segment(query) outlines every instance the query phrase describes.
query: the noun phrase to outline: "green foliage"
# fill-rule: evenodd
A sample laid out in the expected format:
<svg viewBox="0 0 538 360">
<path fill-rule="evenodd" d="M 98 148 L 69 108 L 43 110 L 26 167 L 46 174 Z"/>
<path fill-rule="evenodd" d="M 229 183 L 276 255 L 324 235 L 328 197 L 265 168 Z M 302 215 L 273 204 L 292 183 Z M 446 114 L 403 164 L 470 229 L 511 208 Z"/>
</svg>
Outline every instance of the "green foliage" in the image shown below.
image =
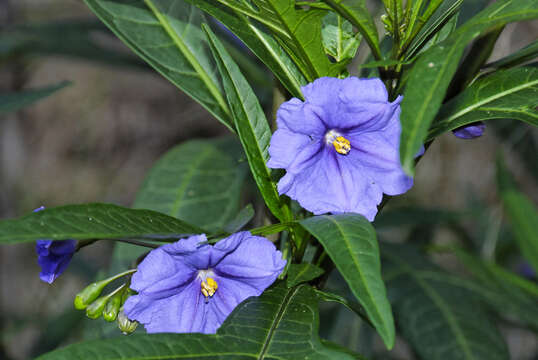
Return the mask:
<svg viewBox="0 0 538 360">
<path fill-rule="evenodd" d="M 271 179 L 271 174 L 265 163 L 269 159 L 268 149 L 271 136 L 271 132 L 263 111 L 253 91 L 235 63 L 219 41 L 206 26 L 206 30 L 213 54 L 224 82 L 224 87 L 229 106 L 232 110 L 233 119 L 250 166 L 253 177 L 268 207 L 274 215 L 282 221 L 287 221 L 291 219 L 290 209 L 280 200 L 275 184 Z"/>
<path fill-rule="evenodd" d="M 374 228 L 364 217 L 356 214 L 342 214 L 344 215 L 317 216 L 301 220 L 300 224 L 314 236 L 320 242 L 335 265 L 346 281 L 352 292 L 364 309 L 373 324 L 389 349 L 394 345 L 395 329 L 390 305 L 387 299 L 385 287 L 381 277 L 381 267 L 378 246 Z"/>
<path fill-rule="evenodd" d="M 38 239 L 64 240 L 69 239 L 85 240 L 90 239 L 108 239 L 141 237 L 150 239 L 163 238 L 176 238 L 185 234 L 201 233 L 200 229 L 178 219 L 156 212 L 148 210 L 134 210 L 110 204 L 101 204 L 69 205 L 47 209 L 27 215 L 17 219 L 0 221 L 0 243 L 11 243 L 31 241 Z"/>
<path fill-rule="evenodd" d="M 447 280 L 446 274 L 429 262 L 410 246 L 392 245 L 384 245 L 382 249 L 384 272 L 384 278 L 387 283 L 388 293 L 394 308 L 396 318 L 403 335 L 422 358 L 431 360 L 452 359 L 500 359 L 507 360 L 509 357 L 507 348 L 500 334 L 482 306 L 479 297 L 466 289 Z"/>
<path fill-rule="evenodd" d="M 21 92 L 4 94 L 0 94 L 0 115 L 10 112 L 16 111 L 31 104 L 51 95 L 56 92 L 71 84 L 72 83 L 64 81 L 58 84 L 53 85 L 38 89 L 26 90 Z"/>
<path fill-rule="evenodd" d="M 498 27 L 510 22 L 534 18 L 538 17 L 538 10 L 535 0 L 522 0 L 518 1 L 506 0 L 501 0 L 494 3 L 459 28 L 445 40 L 431 47 L 418 58 L 410 72 L 401 105 L 402 111 L 401 115 L 402 129 L 400 151 L 401 163 L 408 174 L 414 174 L 414 158 L 427 136 L 428 129 L 441 105 L 453 75 L 456 71 L 460 59 L 467 44 L 484 32 L 491 28 Z"/>
<path fill-rule="evenodd" d="M 529 67 L 522 67 L 499 71 L 479 79 L 457 96 L 443 106 L 438 114 L 438 118 L 433 124 L 429 131 L 427 139 L 431 140 L 442 133 L 474 122 L 492 119 L 509 118 L 521 120 L 538 127 L 538 69 Z"/>
<path fill-rule="evenodd" d="M 230 111 L 222 94 L 222 88 L 209 53 L 206 39 L 200 27 L 201 23 L 205 21 L 203 14 L 193 6 L 188 4 L 182 0 L 140 0 L 136 1 L 108 0 L 84 0 L 89 8 L 128 46 L 138 55 L 176 86 L 189 95 L 203 106 L 228 128 L 233 129 L 233 124 L 230 115 Z"/>
<path fill-rule="evenodd" d="M 514 53 L 507 56 L 503 58 L 488 64 L 484 67 L 495 68 L 510 68 L 534 59 L 538 56 L 538 40 L 522 48 Z"/>
<path fill-rule="evenodd" d="M 376 60 L 382 60 L 381 51 L 379 45 L 378 33 L 373 20 L 367 8 L 364 0 L 322 0 L 334 9 L 337 13 L 348 21 L 359 30 L 368 44 L 373 55 Z"/>
<path fill-rule="evenodd" d="M 321 40 L 322 18 L 327 11 L 314 8 L 306 10 L 298 10 L 294 8 L 295 0 L 254 0 L 250 3 L 240 0 L 216 0 L 220 3 L 227 6 L 235 12 L 251 18 L 265 25 L 272 33 L 280 44 L 301 70 L 305 78 L 310 82 L 319 77 L 326 76 L 336 76 L 343 67 L 340 65 L 331 63 L 324 52 Z"/>
<path fill-rule="evenodd" d="M 254 25 L 252 20 L 247 16 L 239 12 L 232 10 L 217 2 L 212 0 L 186 0 L 196 6 L 222 23 L 240 39 L 271 71 L 280 81 L 287 90 L 295 97 L 302 98 L 300 87 L 307 84 L 307 82 L 300 69 L 268 30 Z"/>
<path fill-rule="evenodd" d="M 354 57 L 360 43 L 360 33 L 354 34 L 351 23 L 344 19 L 340 16 L 330 11 L 323 19 L 322 38 L 324 48 L 326 53 L 334 58 L 336 62 L 349 62 Z"/>
<path fill-rule="evenodd" d="M 511 221 L 514 234 L 523 256 L 527 259 L 536 271 L 538 271 L 538 211 L 533 203 L 523 194 L 518 190 L 514 181 L 511 175 L 505 167 L 503 159 L 499 156 L 497 163 L 497 174 L 499 194 L 502 200 L 505 209 Z"/>
<path fill-rule="evenodd" d="M 166 358 L 211 359 L 287 359 L 291 360 L 302 359 L 320 359 L 350 360 L 355 358 L 346 353 L 322 344 L 317 334 L 319 320 L 317 307 L 318 299 L 312 287 L 302 285 L 289 289 L 281 284 L 272 287 L 259 297 L 253 297 L 246 300 L 237 307 L 227 319 L 215 335 L 189 334 L 166 334 L 136 335 L 99 341 L 92 341 L 71 345 L 40 357 L 41 360 L 86 359 L 90 352 L 94 360 L 131 359 L 139 359 L 154 360 Z"/>
<path fill-rule="evenodd" d="M 212 232 L 219 230 L 236 216 L 239 209 L 242 186 L 245 182 L 246 170 L 246 164 L 240 161 L 242 155 L 239 144 L 234 138 L 214 140 L 193 140 L 185 142 L 168 151 L 151 169 L 137 194 L 134 207 L 153 210 L 178 218 Z"/>
<path fill-rule="evenodd" d="M 324 270 L 315 265 L 308 263 L 304 263 L 300 264 L 291 264 L 288 269 L 286 282 L 288 289 L 302 283 L 310 281 L 317 278 L 323 274 Z"/>
</svg>

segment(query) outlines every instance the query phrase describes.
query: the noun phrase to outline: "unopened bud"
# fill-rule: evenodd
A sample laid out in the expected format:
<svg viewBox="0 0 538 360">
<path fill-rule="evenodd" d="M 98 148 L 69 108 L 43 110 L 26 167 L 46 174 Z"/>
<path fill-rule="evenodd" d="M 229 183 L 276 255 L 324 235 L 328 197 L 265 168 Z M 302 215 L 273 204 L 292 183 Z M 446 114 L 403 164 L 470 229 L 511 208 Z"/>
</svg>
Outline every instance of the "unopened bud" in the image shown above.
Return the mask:
<svg viewBox="0 0 538 360">
<path fill-rule="evenodd" d="M 90 304 L 86 309 L 86 316 L 92 319 L 96 319 L 100 317 L 106 305 L 109 298 L 108 296 L 104 296 L 99 298 Z"/>
<path fill-rule="evenodd" d="M 111 280 L 108 279 L 97 282 L 95 282 L 89 285 L 76 295 L 74 301 L 74 305 L 76 309 L 81 310 L 85 309 L 89 305 L 99 296 L 104 288 Z"/>
<path fill-rule="evenodd" d="M 106 321 L 111 322 L 115 320 L 117 318 L 119 310 L 122 304 L 121 304 L 124 291 L 120 291 L 113 295 L 110 299 L 106 304 L 103 313 L 103 317 Z"/>
<path fill-rule="evenodd" d="M 125 314 L 122 307 L 117 317 L 117 321 L 119 329 L 126 335 L 133 333 L 136 329 L 138 325 L 138 322 L 129 320 Z"/>
</svg>

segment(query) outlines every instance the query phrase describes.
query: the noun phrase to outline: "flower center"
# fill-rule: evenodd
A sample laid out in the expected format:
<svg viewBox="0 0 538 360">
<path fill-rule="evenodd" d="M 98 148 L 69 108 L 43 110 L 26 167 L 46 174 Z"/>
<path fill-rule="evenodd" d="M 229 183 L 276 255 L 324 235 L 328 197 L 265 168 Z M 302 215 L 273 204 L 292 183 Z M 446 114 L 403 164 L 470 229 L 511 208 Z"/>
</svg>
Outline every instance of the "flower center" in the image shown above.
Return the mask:
<svg viewBox="0 0 538 360">
<path fill-rule="evenodd" d="M 209 277 L 214 275 L 214 273 L 211 268 L 206 270 L 200 270 L 198 273 L 198 278 L 202 279 L 201 284 L 201 292 L 205 297 L 206 298 L 206 302 L 208 302 L 209 298 L 213 296 L 217 290 L 218 286 L 217 282 L 211 277 Z"/>
<path fill-rule="evenodd" d="M 327 145 L 332 145 L 339 154 L 346 155 L 350 152 L 351 148 L 349 140 L 344 137 L 334 129 L 326 133 L 325 138 Z"/>
</svg>

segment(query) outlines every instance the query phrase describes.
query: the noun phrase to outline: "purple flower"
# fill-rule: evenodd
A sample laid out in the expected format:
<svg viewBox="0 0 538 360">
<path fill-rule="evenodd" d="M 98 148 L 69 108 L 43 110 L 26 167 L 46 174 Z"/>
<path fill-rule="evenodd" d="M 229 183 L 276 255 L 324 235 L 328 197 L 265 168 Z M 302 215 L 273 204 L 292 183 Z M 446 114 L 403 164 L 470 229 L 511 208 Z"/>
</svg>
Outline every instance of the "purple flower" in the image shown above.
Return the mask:
<svg viewBox="0 0 538 360">
<path fill-rule="evenodd" d="M 43 281 L 52 284 L 55 279 L 65 271 L 76 249 L 76 240 L 70 240 L 56 241 L 50 240 L 36 240 L 36 251 L 38 255 L 38 262 L 41 267 L 40 278 Z M 46 209 L 42 206 L 33 211 L 36 212 Z"/>
<path fill-rule="evenodd" d="M 294 98 L 282 104 L 277 113 L 277 129 L 273 135 L 269 149 L 270 159 L 267 165 L 271 168 L 283 168 L 287 171 L 278 184 L 279 193 L 298 201 L 302 207 L 316 214 L 352 212 L 364 215 L 368 220 L 373 221 L 383 194 L 396 195 L 404 193 L 413 186 L 413 180 L 404 173 L 399 160 L 399 142 L 401 130 L 399 119 L 401 96 L 391 103 L 385 87 L 380 79 L 361 79 L 354 77 L 343 79 L 323 77 L 301 88 L 306 101 Z"/>
<path fill-rule="evenodd" d="M 482 122 L 476 122 L 465 126 L 463 126 L 453 130 L 453 134 L 457 137 L 463 139 L 473 139 L 482 135 L 485 129 L 485 124 Z"/>
<path fill-rule="evenodd" d="M 207 240 L 205 235 L 198 235 L 183 239 L 175 243 L 162 246 L 150 252 L 140 264 L 137 271 L 132 278 L 131 286 L 138 294 L 128 298 L 124 306 L 125 313 L 129 319 L 143 323 L 148 333 L 165 332 L 183 333 L 188 332 L 214 333 L 236 306 L 250 296 L 258 296 L 274 282 L 283 269 L 286 263 L 281 254 L 270 241 L 262 237 L 253 236 L 248 232 L 239 232 L 213 245 L 203 244 Z"/>
</svg>

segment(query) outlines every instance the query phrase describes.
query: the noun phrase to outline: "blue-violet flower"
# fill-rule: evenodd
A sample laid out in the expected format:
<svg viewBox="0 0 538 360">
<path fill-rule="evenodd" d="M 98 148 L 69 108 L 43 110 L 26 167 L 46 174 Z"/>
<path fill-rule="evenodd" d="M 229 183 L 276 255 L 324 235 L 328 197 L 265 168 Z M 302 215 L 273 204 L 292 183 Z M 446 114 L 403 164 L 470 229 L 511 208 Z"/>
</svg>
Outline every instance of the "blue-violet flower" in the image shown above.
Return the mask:
<svg viewBox="0 0 538 360">
<path fill-rule="evenodd" d="M 485 125 L 484 123 L 480 121 L 480 122 L 471 123 L 471 124 L 464 126 L 458 128 L 453 130 L 453 134 L 457 137 L 463 139 L 473 139 L 481 136 L 483 133 L 485 129 Z"/>
<path fill-rule="evenodd" d="M 284 268 L 286 261 L 282 259 L 282 255 L 269 240 L 262 237 L 254 236 L 247 232 L 238 232 L 212 245 L 205 243 L 207 239 L 205 235 L 195 235 L 171 244 L 164 245 L 150 252 L 139 265 L 137 271 L 132 277 L 131 287 L 139 293 L 128 298 L 124 306 L 125 313 L 129 319 L 136 320 L 144 325 L 148 333 L 165 332 L 185 333 L 189 332 L 214 333 L 236 306 L 250 296 L 258 296 L 273 283 Z"/>
<path fill-rule="evenodd" d="M 277 129 L 273 135 L 269 149 L 270 158 L 267 164 L 269 168 L 282 168 L 287 171 L 278 184 L 278 191 L 299 202 L 301 206 L 315 214 L 353 212 L 358 213 L 373 221 L 383 194 L 396 195 L 404 193 L 413 186 L 413 179 L 405 174 L 399 161 L 399 149 L 401 126 L 399 119 L 401 95 L 393 102 L 389 102 L 386 88 L 380 79 L 360 79 L 352 76 L 344 79 L 323 77 L 301 88 L 306 101 L 294 98 L 282 104 L 277 113 Z"/>
<path fill-rule="evenodd" d="M 52 284 L 55 279 L 64 272 L 70 262 L 73 255 L 76 249 L 76 240 L 64 240 L 60 241 L 46 240 L 36 240 L 36 251 L 38 255 L 38 262 L 42 270 L 40 273 L 40 279 L 45 282 Z M 42 206 L 33 211 L 36 212 L 46 209 Z"/>
</svg>

